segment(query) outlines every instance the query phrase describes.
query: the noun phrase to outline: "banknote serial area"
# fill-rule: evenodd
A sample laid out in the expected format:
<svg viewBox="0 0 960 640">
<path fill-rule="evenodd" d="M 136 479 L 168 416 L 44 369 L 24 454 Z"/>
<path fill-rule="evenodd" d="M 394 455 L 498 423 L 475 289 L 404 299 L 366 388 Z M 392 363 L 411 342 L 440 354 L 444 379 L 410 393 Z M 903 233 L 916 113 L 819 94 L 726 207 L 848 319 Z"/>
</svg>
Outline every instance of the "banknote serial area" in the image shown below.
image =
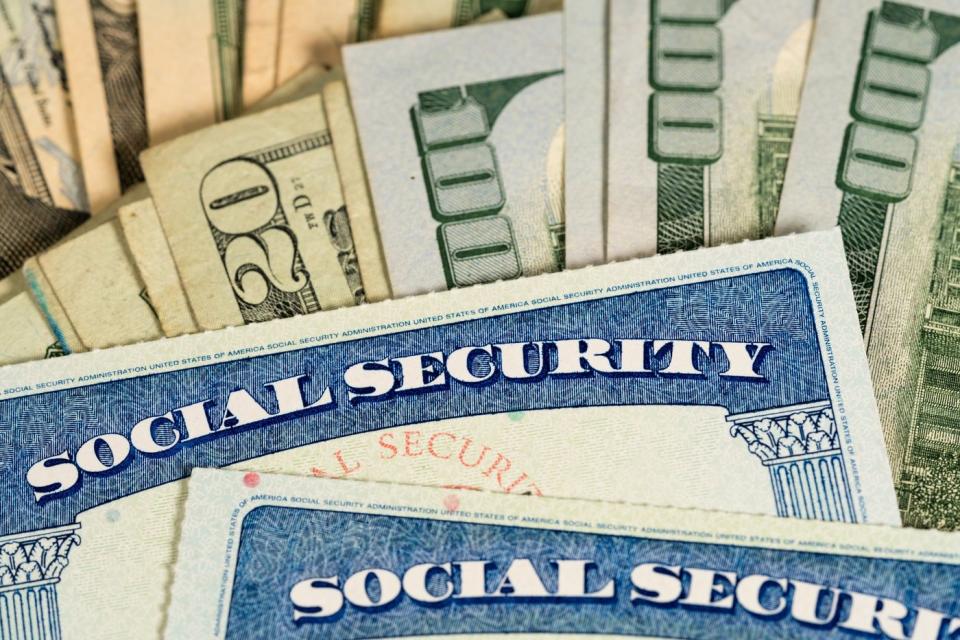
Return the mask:
<svg viewBox="0 0 960 640">
<path fill-rule="evenodd" d="M 275 640 L 410 638 L 960 639 L 960 0 L 0 0 L 0 640 Z"/>
</svg>

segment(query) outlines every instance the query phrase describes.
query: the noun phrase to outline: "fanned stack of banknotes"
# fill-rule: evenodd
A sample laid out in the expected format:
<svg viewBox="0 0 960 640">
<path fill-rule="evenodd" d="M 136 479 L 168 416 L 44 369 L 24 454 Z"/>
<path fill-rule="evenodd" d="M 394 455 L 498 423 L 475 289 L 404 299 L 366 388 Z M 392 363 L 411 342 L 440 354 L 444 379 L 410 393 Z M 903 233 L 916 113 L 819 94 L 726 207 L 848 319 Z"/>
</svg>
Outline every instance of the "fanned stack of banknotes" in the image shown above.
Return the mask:
<svg viewBox="0 0 960 640">
<path fill-rule="evenodd" d="M 960 639 L 960 0 L 0 0 L 0 365 L 0 486 L 0 640 L 544 637 Z"/>
</svg>

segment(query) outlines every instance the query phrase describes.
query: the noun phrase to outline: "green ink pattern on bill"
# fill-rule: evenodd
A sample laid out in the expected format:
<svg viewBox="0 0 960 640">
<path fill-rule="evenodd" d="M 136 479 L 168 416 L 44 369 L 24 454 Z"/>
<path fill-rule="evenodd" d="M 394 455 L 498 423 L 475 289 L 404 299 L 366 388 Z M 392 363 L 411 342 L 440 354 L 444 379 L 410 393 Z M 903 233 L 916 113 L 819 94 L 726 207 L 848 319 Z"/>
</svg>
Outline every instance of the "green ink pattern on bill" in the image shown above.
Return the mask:
<svg viewBox="0 0 960 640">
<path fill-rule="evenodd" d="M 960 236 L 957 217 L 960 206 L 960 125 L 955 115 L 960 97 L 960 5 L 946 1 L 888 2 L 861 0 L 854 2 L 822 1 L 814 42 L 777 224 L 777 233 L 841 226 L 860 323 L 863 328 L 887 443 L 905 521 L 910 525 L 960 529 L 960 501 L 954 492 L 960 472 L 960 430 L 955 415 L 960 393 Z"/>
<path fill-rule="evenodd" d="M 394 295 L 404 295 L 558 270 L 564 265 L 562 24 L 558 14 L 345 47 L 346 72 L 390 278 Z"/>
<path fill-rule="evenodd" d="M 509 217 L 498 215 L 507 203 L 495 147 L 487 141 L 499 115 L 510 100 L 529 86 L 561 72 L 557 71 L 491 82 L 424 92 L 418 96 L 418 103 L 411 110 L 432 215 L 437 224 L 437 237 L 448 287 L 464 286 L 521 276 L 523 272 L 515 233 Z M 551 219 L 548 223 L 557 260 L 556 269 L 563 268 L 563 222 Z"/>
<path fill-rule="evenodd" d="M 720 3 L 612 0 L 610 26 L 607 258 L 621 258 L 680 250 L 765 236 L 771 231 L 788 154 L 813 20 L 814 4 L 811 0 L 792 0 L 772 4 L 758 0 L 737 0 Z"/>
</svg>

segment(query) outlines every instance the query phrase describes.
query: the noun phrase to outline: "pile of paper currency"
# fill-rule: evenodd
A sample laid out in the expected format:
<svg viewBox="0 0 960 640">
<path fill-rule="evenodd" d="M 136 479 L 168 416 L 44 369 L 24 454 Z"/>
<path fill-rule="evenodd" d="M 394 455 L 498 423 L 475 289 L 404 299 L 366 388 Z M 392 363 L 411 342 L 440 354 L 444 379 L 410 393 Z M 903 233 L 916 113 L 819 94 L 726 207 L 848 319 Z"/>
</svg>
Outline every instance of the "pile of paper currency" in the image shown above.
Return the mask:
<svg viewBox="0 0 960 640">
<path fill-rule="evenodd" d="M 936 0 L 0 0 L 0 444 L 0 640 L 494 637 L 845 638 L 960 640 L 960 1 Z"/>
</svg>

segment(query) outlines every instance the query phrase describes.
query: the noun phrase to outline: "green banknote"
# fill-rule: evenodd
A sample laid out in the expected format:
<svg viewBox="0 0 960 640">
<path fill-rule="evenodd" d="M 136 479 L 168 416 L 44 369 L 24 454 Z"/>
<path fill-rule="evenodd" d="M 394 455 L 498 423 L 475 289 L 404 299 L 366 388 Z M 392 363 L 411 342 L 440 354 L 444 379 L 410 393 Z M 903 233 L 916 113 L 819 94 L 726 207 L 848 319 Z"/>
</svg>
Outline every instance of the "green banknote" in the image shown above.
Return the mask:
<svg viewBox="0 0 960 640">
<path fill-rule="evenodd" d="M 830 0 L 820 3 L 818 21 L 777 226 L 778 234 L 840 225 L 875 384 L 880 412 L 905 521 L 911 525 L 960 528 L 960 351 L 960 117 L 960 3 L 943 0 L 904 3 L 869 0 Z"/>
<path fill-rule="evenodd" d="M 553 14 L 454 30 L 348 46 L 344 53 L 347 78 L 393 293 L 400 296 L 558 270 L 564 263 L 563 190 L 563 88 L 561 15 Z"/>
<path fill-rule="evenodd" d="M 212 38 L 216 45 L 216 59 L 218 72 L 216 76 L 218 93 L 222 107 L 222 118 L 230 118 L 240 114 L 242 107 L 241 79 L 244 1 L 236 0 L 216 0 L 210 4 L 213 15 L 214 33 Z"/>
<path fill-rule="evenodd" d="M 734 0 L 710 2 L 691 0 L 610 0 L 608 199 L 607 257 L 617 259 L 761 237 L 772 229 L 793 131 L 814 14 L 814 0 Z"/>
</svg>

